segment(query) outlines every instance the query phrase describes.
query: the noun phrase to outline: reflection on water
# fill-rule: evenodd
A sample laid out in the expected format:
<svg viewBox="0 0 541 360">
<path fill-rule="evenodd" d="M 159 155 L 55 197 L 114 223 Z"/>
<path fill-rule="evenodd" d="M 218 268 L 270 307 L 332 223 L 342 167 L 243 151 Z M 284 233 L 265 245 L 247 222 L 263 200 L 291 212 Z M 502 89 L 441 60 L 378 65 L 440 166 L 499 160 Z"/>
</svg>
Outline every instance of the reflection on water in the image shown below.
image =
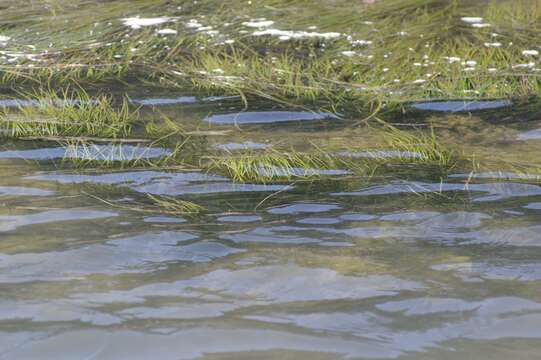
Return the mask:
<svg viewBox="0 0 541 360">
<path fill-rule="evenodd" d="M 114 161 L 146 159 L 162 157 L 170 154 L 170 150 L 152 147 L 124 145 L 108 145 L 90 144 L 85 146 L 70 145 L 62 147 L 54 147 L 33 149 L 21 150 L 7 150 L 0 152 L 0 159 L 42 160 L 63 159 L 98 160 L 105 160 Z"/>
<path fill-rule="evenodd" d="M 430 193 L 454 192 L 458 191 L 476 194 L 477 193 L 485 193 L 485 194 L 473 197 L 473 201 L 481 202 L 490 201 L 495 201 L 515 197 L 541 195 L 541 187 L 537 185 L 514 183 L 505 183 L 499 182 L 479 184 L 431 183 L 415 182 L 403 181 L 398 181 L 388 184 L 375 186 L 359 190 L 359 191 L 335 193 L 336 196 L 364 196 L 394 194 L 400 194 L 415 193 L 419 194 Z"/>
<path fill-rule="evenodd" d="M 296 121 L 302 121 L 336 119 L 336 116 L 328 113 L 302 112 L 282 111 L 267 111 L 265 112 L 245 112 L 229 114 L 221 114 L 213 115 L 207 118 L 206 121 L 212 124 L 226 125 L 237 124 L 261 124 L 276 123 Z"/>
<path fill-rule="evenodd" d="M 0 359 L 215 359 L 219 358 L 372 359 L 451 359 L 504 358 L 490 349 L 509 349 L 511 359 L 535 359 L 541 348 L 541 236 L 541 188 L 535 175 L 495 172 L 452 175 L 441 181 L 426 178 L 376 179 L 369 183 L 346 179 L 327 184 L 235 184 L 226 177 L 194 170 L 96 170 L 76 171 L 36 164 L 67 156 L 65 148 L 32 148 L 13 146 L 0 153 L 0 203 Z M 200 217 L 175 216 L 131 210 L 147 193 L 193 200 L 209 208 L 209 213 Z M 221 141 L 214 149 L 226 151 L 264 147 L 270 134 L 260 129 Z M 271 114 L 241 113 L 240 119 L 303 120 L 297 113 Z M 357 156 L 406 156 L 382 151 Z M 306 141 L 301 128 L 297 139 L 291 130 L 291 139 Z M 155 147 L 149 155 L 161 156 L 164 150 Z M 235 118 L 225 115 L 216 122 L 225 123 Z M 111 157 L 115 155 L 115 147 L 104 147 Z M 108 200 L 104 202 L 84 194 L 90 193 Z M 137 147 L 123 147 L 141 156 Z"/>
<path fill-rule="evenodd" d="M 537 139 L 541 139 L 541 129 L 535 129 L 533 130 L 527 131 L 519 134 L 517 137 L 518 140 L 526 140 Z"/>
<path fill-rule="evenodd" d="M 501 108 L 511 106 L 512 102 L 507 100 L 503 100 L 481 101 L 471 100 L 473 101 L 437 101 L 431 102 L 415 103 L 411 105 L 414 109 L 429 111 L 446 112 L 464 112 L 484 110 Z"/>
<path fill-rule="evenodd" d="M 201 194 L 216 193 L 239 192 L 255 192 L 259 191 L 268 192 L 284 190 L 290 187 L 286 185 L 273 185 L 239 184 L 233 183 L 226 178 L 220 176 L 210 175 L 199 172 L 185 172 L 179 173 L 171 172 L 149 171 L 135 171 L 133 172 L 127 172 L 104 174 L 88 175 L 56 173 L 40 175 L 28 177 L 28 179 L 37 180 L 53 181 L 65 184 L 79 184 L 83 183 L 125 186 L 135 191 L 157 195 L 166 195 L 171 196 L 187 194 Z"/>
</svg>

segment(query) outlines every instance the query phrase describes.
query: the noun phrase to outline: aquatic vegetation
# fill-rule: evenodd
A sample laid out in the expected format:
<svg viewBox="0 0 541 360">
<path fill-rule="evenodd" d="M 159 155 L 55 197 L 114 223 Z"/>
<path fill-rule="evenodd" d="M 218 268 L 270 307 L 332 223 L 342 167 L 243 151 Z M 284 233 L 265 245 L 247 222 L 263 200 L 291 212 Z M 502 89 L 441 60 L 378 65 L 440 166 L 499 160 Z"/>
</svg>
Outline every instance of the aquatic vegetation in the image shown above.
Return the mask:
<svg viewBox="0 0 541 360">
<path fill-rule="evenodd" d="M 241 94 L 246 101 L 252 97 L 270 99 L 288 104 L 317 106 L 331 111 L 365 114 L 375 108 L 375 104 L 401 104 L 420 99 L 451 99 L 476 98 L 480 99 L 537 97 L 541 88 L 535 45 L 539 11 L 538 0 L 495 2 L 484 6 L 458 1 L 422 0 L 396 0 L 377 2 L 370 6 L 353 6 L 344 0 L 331 4 L 318 2 L 304 3 L 275 0 L 268 7 L 246 6 L 241 1 L 229 1 L 219 6 L 209 0 L 183 4 L 181 10 L 165 1 L 142 0 L 135 4 L 124 1 L 109 3 L 76 2 L 70 6 L 61 6 L 37 19 L 37 7 L 7 6 L 0 17 L 4 24 L 15 18 L 26 18 L 1 35 L 10 50 L 3 51 L 4 63 L 0 65 L 0 81 L 11 86 L 23 87 L 55 83 L 96 85 L 121 80 L 134 84 L 143 83 L 166 87 L 196 87 L 210 93 L 225 94 Z M 60 13 L 65 22 L 55 21 Z M 71 31 L 66 37 L 66 25 Z"/>
<path fill-rule="evenodd" d="M 202 206 L 192 202 L 171 197 L 163 196 L 158 196 L 147 194 L 148 198 L 152 201 L 153 205 L 159 208 L 160 212 L 171 215 L 197 216 L 201 215 L 206 212 L 206 208 Z"/>
<path fill-rule="evenodd" d="M 146 193 L 146 199 L 150 201 L 150 205 L 147 201 L 133 201 L 127 204 L 117 203 L 94 194 L 94 192 L 98 192 L 99 190 L 96 186 L 90 185 L 88 188 L 92 189 L 92 192 L 82 191 L 82 193 L 92 198 L 113 208 L 121 209 L 140 213 L 153 214 L 164 214 L 174 216 L 180 216 L 195 217 L 203 215 L 208 210 L 204 207 L 193 202 L 167 196 L 159 196 Z M 102 192 L 104 187 L 112 187 L 112 189 L 108 189 L 110 193 L 118 192 L 118 188 L 101 184 Z"/>
<path fill-rule="evenodd" d="M 111 97 L 105 96 L 92 97 L 84 92 L 71 93 L 67 91 L 58 96 L 52 92 L 29 96 L 27 100 L 33 102 L 35 106 L 19 106 L 16 111 L 4 109 L 0 116 L 0 132 L 4 135 L 20 138 L 34 138 L 46 140 L 51 137 L 55 141 L 57 137 L 89 137 L 112 138 L 124 138 L 130 135 L 132 125 L 137 119 L 137 113 L 129 109 L 129 103 L 125 98 L 118 107 L 113 106 Z"/>
<path fill-rule="evenodd" d="M 159 122 L 148 122 L 145 126 L 145 131 L 151 138 L 158 139 L 166 138 L 174 136 L 184 136 L 185 131 L 179 123 L 175 122 L 171 119 L 169 117 L 163 116 L 163 121 Z"/>
<path fill-rule="evenodd" d="M 383 134 L 385 140 L 390 148 L 404 154 L 415 154 L 419 156 L 402 158 L 403 161 L 421 164 L 436 165 L 442 169 L 450 170 L 457 165 L 459 158 L 456 152 L 447 148 L 438 141 L 433 127 L 429 133 L 418 131 L 408 132 L 389 125 L 385 125 L 385 130 Z"/>
<path fill-rule="evenodd" d="M 356 162 L 316 150 L 310 153 L 302 153 L 294 150 L 285 152 L 272 149 L 259 152 L 247 152 L 221 157 L 211 158 L 208 167 L 209 171 L 216 171 L 225 174 L 234 181 L 241 182 L 257 182 L 264 183 L 273 181 L 310 180 L 315 180 L 335 175 L 346 175 L 350 173 L 362 174 L 367 177 L 373 171 L 365 164 Z"/>
</svg>

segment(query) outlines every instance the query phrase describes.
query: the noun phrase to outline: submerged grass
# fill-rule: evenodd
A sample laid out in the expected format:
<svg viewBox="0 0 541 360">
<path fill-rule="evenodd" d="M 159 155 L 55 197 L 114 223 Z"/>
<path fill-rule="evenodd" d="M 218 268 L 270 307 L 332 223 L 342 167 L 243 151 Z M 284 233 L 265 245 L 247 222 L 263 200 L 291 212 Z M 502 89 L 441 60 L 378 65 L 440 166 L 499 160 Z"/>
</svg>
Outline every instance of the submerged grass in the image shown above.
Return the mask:
<svg viewBox="0 0 541 360">
<path fill-rule="evenodd" d="M 163 196 L 158 196 L 147 194 L 148 198 L 153 202 L 153 204 L 161 210 L 161 212 L 171 215 L 198 216 L 203 214 L 206 212 L 206 208 L 202 206 L 192 202 L 171 197 Z"/>
<path fill-rule="evenodd" d="M 0 64 L 0 82 L 6 85 L 87 84 L 98 86 L 104 82 L 121 80 L 133 83 L 145 83 L 168 87 L 195 86 L 210 93 L 241 93 L 247 100 L 250 96 L 299 105 L 316 105 L 325 109 L 359 114 L 369 112 L 381 104 L 394 105 L 421 99 L 447 98 L 516 98 L 539 97 L 541 86 L 536 43 L 540 30 L 541 0 L 507 0 L 491 2 L 428 0 L 399 0 L 379 1 L 370 7 L 344 0 L 330 2 L 277 0 L 261 2 L 256 0 L 248 7 L 245 1 L 229 0 L 218 4 L 212 0 L 170 2 L 165 0 L 150 0 L 103 2 L 79 0 L 69 4 L 39 0 L 26 7 L 9 1 L 0 17 L 0 29 L 8 39 Z M 136 16 L 160 19 L 153 25 L 137 25 Z M 473 23 L 461 19 L 465 16 L 483 18 Z M 252 21 L 265 16 L 267 21 Z"/>
<path fill-rule="evenodd" d="M 303 153 L 295 150 L 250 152 L 201 160 L 206 144 L 203 136 L 192 136 L 178 123 L 165 117 L 161 123 L 150 122 L 144 126 L 146 141 L 171 149 L 171 154 L 157 159 L 125 159 L 93 157 L 93 138 L 122 139 L 130 137 L 139 112 L 131 109 L 127 98 L 118 103 L 108 96 L 93 97 L 82 91 L 62 91 L 58 93 L 40 89 L 80 87 L 88 89 L 120 84 L 201 90 L 209 94 L 239 94 L 245 102 L 262 98 L 294 106 L 365 118 L 386 120 L 413 101 L 428 99 L 486 99 L 503 98 L 522 99 L 539 98 L 541 94 L 541 70 L 537 40 L 541 31 L 541 0 L 483 2 L 431 0 L 386 0 L 367 6 L 349 1 L 284 0 L 254 1 L 251 7 L 241 0 L 215 1 L 120 0 L 113 2 L 78 0 L 72 2 L 36 0 L 27 5 L 7 0 L 0 19 L 0 85 L 26 91 L 30 86 L 38 91 L 23 98 L 32 105 L 0 113 L 0 133 L 11 137 L 49 140 L 70 137 L 68 145 L 87 155 L 64 160 L 77 167 L 127 167 L 196 166 L 226 175 L 237 182 L 313 181 L 337 174 L 334 170 L 342 170 L 353 176 L 368 176 L 408 165 L 437 168 L 446 172 L 465 163 L 464 156 L 441 145 L 434 132 L 404 131 L 383 123 L 382 136 L 389 150 L 405 154 L 396 158 L 375 157 L 349 159 L 317 149 Z M 136 25 L 141 18 L 154 18 L 155 25 Z M 475 21 L 464 21 L 463 16 L 483 18 Z M 169 208 L 183 207 L 173 202 Z"/>
<path fill-rule="evenodd" d="M 273 181 L 310 180 L 315 180 L 322 177 L 330 175 L 344 175 L 344 169 L 350 170 L 354 170 L 359 173 L 368 173 L 368 168 L 353 163 L 330 154 L 321 152 L 313 153 L 302 153 L 294 151 L 282 152 L 275 150 L 272 150 L 261 153 L 244 153 L 240 155 L 231 155 L 226 157 L 212 158 L 208 170 L 223 173 L 236 182 L 252 182 L 265 183 Z"/>
<path fill-rule="evenodd" d="M 86 191 L 82 191 L 82 193 L 90 197 L 115 208 L 119 208 L 131 211 L 143 213 L 155 214 L 157 213 L 174 216 L 179 216 L 196 217 L 204 215 L 207 210 L 205 207 L 192 202 L 171 197 L 163 196 L 159 196 L 147 193 L 146 196 L 151 203 L 143 202 L 135 202 L 132 204 L 122 204 L 116 203 L 92 194 Z"/>
<path fill-rule="evenodd" d="M 114 108 L 111 97 L 105 96 L 92 97 L 86 93 L 80 91 L 71 93 L 67 91 L 59 95 L 53 92 L 43 93 L 27 96 L 21 100 L 22 104 L 15 111 L 4 109 L 0 114 L 0 132 L 5 135 L 17 138 L 23 138 L 28 137 L 45 139 L 59 137 L 90 137 L 115 138 L 124 138 L 130 135 L 132 125 L 137 118 L 137 113 L 130 111 L 127 99 L 123 100 L 120 106 Z"/>
<path fill-rule="evenodd" d="M 460 159 L 455 151 L 451 150 L 439 142 L 437 138 L 433 127 L 431 127 L 429 133 L 418 131 L 410 132 L 399 129 L 390 125 L 385 124 L 384 129 L 383 136 L 388 146 L 394 151 L 404 154 L 401 158 L 404 161 L 419 164 L 435 165 L 448 171 L 455 167 Z"/>
<path fill-rule="evenodd" d="M 347 156 L 356 153 L 359 149 L 348 149 L 339 153 L 333 153 L 317 148 L 307 152 L 270 150 L 258 152 L 247 152 L 212 158 L 207 168 L 211 171 L 218 172 L 226 175 L 234 181 L 263 183 L 281 181 L 303 180 L 316 181 L 335 176 L 343 176 L 369 178 L 375 175 L 390 175 L 395 174 L 406 168 L 413 166 L 418 170 L 425 168 L 442 174 L 447 173 L 456 167 L 468 164 L 468 160 L 439 142 L 433 129 L 429 134 L 419 131 L 411 132 L 403 131 L 386 124 L 380 132 L 387 144 L 386 150 L 371 151 L 363 150 L 364 156 Z M 385 156 L 386 153 L 392 153 L 392 156 Z"/>
</svg>

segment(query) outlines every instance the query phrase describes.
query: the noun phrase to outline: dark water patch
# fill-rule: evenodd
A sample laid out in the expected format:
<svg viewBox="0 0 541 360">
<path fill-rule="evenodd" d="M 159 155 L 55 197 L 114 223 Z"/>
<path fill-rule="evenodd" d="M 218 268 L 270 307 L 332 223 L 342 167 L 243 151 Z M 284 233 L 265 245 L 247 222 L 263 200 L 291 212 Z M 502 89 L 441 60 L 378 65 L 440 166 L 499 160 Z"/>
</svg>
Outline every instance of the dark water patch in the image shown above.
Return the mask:
<svg viewBox="0 0 541 360">
<path fill-rule="evenodd" d="M 302 112 L 286 111 L 262 111 L 260 112 L 244 112 L 229 114 L 220 114 L 212 115 L 205 119 L 208 123 L 219 125 L 232 125 L 239 124 L 237 125 L 250 124 L 268 124 L 286 122 L 304 121 L 325 120 L 338 119 L 335 115 L 328 113 Z"/>
<path fill-rule="evenodd" d="M 445 112 L 467 112 L 485 110 L 502 108 L 511 106 L 512 102 L 508 100 L 502 100 L 480 101 L 473 100 L 471 101 L 438 101 L 430 102 L 416 103 L 409 105 L 414 109 L 426 111 Z"/>
</svg>

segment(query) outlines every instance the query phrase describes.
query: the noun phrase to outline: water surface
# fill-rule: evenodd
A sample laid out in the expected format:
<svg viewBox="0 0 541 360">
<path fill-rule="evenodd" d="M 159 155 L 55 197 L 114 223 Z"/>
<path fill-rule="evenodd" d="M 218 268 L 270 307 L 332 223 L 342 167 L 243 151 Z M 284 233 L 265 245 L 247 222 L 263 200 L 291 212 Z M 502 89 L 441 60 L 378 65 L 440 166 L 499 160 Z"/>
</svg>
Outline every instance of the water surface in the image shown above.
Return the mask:
<svg viewBox="0 0 541 360">
<path fill-rule="evenodd" d="M 64 148 L 14 142 L 0 150 L 0 200 L 0 359 L 240 359 L 244 358 L 347 359 L 535 359 L 541 348 L 541 209 L 541 187 L 537 178 L 507 171 L 466 174 L 457 171 L 443 180 L 424 174 L 362 180 L 347 177 L 329 184 L 279 183 L 271 184 L 236 184 L 223 175 L 192 169 L 77 169 L 61 166 L 60 158 L 108 155 L 112 159 L 121 156 L 117 147 L 99 147 L 94 154 L 69 152 Z M 338 154 L 347 141 L 366 142 L 366 151 L 343 154 L 352 156 L 416 158 L 418 154 L 374 150 L 369 131 L 335 128 L 317 132 L 303 123 L 294 128 L 285 123 L 291 120 L 323 119 L 323 115 L 273 111 L 225 112 L 217 103 L 200 111 L 187 104 L 155 102 L 151 105 L 179 114 L 175 120 L 188 127 L 209 121 L 222 124 L 278 121 L 271 129 L 253 128 L 207 140 L 208 151 L 228 152 L 288 144 L 302 148 L 309 133 L 311 140 L 333 145 Z M 541 124 L 515 125 L 481 125 L 491 131 L 479 134 L 475 118 L 468 121 L 441 119 L 452 131 L 442 133 L 446 141 L 462 143 L 465 149 L 498 157 L 534 160 L 540 149 L 536 143 L 517 140 L 517 136 Z M 131 210 L 146 199 L 146 193 L 194 201 L 209 208 L 202 217 L 175 216 Z M 126 156 L 162 156 L 167 153 L 162 148 L 124 147 Z"/>
</svg>

